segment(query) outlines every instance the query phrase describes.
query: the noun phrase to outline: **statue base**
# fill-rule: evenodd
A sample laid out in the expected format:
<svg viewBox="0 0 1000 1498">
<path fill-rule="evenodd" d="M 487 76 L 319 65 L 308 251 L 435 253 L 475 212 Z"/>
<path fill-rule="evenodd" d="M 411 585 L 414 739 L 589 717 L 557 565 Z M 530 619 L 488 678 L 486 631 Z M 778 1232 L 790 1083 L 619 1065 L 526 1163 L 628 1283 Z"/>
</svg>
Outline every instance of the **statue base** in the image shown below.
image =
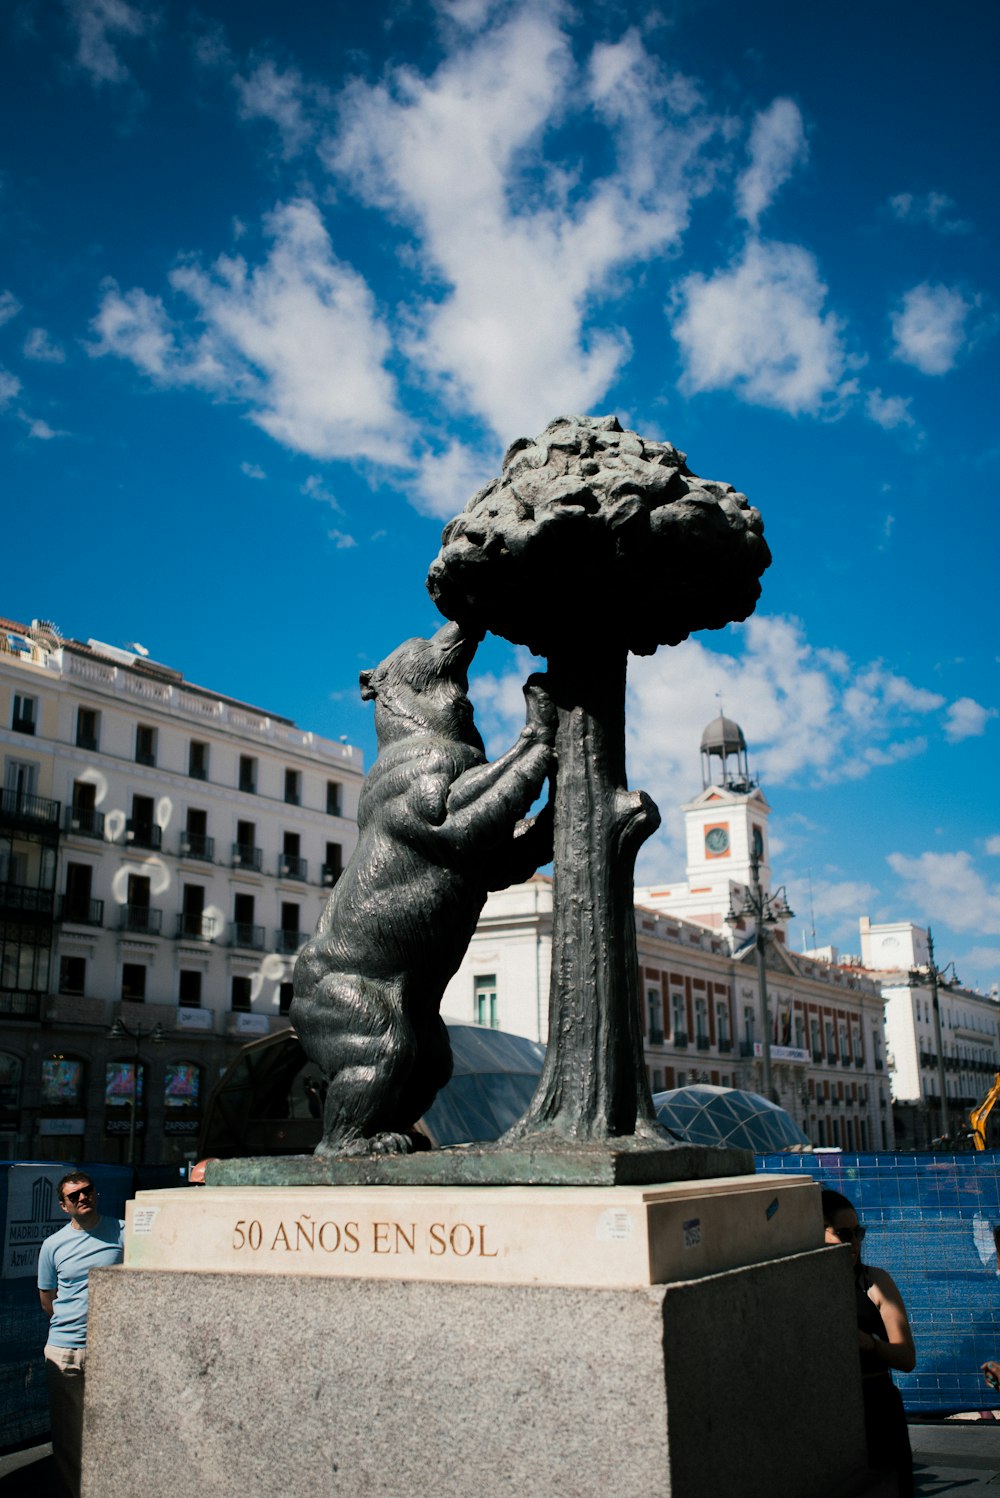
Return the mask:
<svg viewBox="0 0 1000 1498">
<path fill-rule="evenodd" d="M 234 1188 L 142 1192 L 129 1206 L 125 1264 L 91 1275 L 83 1498 L 119 1492 L 169 1498 L 189 1476 L 202 1498 L 347 1498 L 376 1493 L 382 1498 L 608 1498 L 719 1498 L 847 1498 L 865 1491 L 864 1440 L 849 1252 L 823 1248 L 818 1189 L 808 1178 L 742 1177 L 648 1188 L 289 1188 L 261 1193 Z"/>
<path fill-rule="evenodd" d="M 604 1141 L 531 1144 L 443 1148 L 414 1154 L 392 1155 L 254 1157 L 211 1161 L 206 1165 L 205 1182 L 208 1186 L 429 1185 L 438 1186 L 608 1186 L 643 1185 L 753 1174 L 753 1152 L 741 1149 L 680 1143 L 673 1147 L 631 1136 Z"/>
</svg>

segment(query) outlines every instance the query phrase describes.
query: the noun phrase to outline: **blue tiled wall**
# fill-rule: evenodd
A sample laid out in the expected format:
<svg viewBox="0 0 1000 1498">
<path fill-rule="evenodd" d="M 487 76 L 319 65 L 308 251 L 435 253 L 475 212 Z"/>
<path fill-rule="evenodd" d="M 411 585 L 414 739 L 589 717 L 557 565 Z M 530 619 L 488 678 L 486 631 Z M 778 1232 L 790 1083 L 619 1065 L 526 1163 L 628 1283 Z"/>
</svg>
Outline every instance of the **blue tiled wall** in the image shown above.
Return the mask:
<svg viewBox="0 0 1000 1498">
<path fill-rule="evenodd" d="M 914 1154 L 757 1155 L 757 1171 L 808 1173 L 824 1187 L 838 1190 L 851 1200 L 867 1230 L 863 1257 L 890 1272 L 902 1292 L 916 1342 L 918 1359 L 915 1373 L 894 1375 L 909 1413 L 1000 1408 L 1000 1395 L 988 1388 L 979 1370 L 986 1359 L 1000 1360 L 1000 1282 L 993 1231 L 1000 1222 L 1000 1153 Z"/>
</svg>

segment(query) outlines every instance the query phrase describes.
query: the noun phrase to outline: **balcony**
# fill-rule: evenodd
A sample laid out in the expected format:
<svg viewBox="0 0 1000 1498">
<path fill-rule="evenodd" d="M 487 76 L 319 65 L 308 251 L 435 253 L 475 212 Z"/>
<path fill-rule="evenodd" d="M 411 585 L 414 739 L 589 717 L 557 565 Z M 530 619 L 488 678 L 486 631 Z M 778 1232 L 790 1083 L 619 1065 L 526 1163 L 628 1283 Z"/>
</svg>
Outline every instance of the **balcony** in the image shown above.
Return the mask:
<svg viewBox="0 0 1000 1498">
<path fill-rule="evenodd" d="M 24 828 L 32 830 L 44 827 L 57 832 L 60 818 L 60 802 L 8 789 L 4 789 L 0 794 L 0 823 L 11 828 Z"/>
<path fill-rule="evenodd" d="M 732 1050 L 732 1042 L 728 1037 L 724 1036 L 719 1039 L 717 1048 L 720 1054 L 729 1054 Z"/>
<path fill-rule="evenodd" d="M 11 725 L 12 731 L 32 736 L 34 736 L 36 731 L 36 725 L 33 717 L 22 714 L 13 716 Z"/>
<path fill-rule="evenodd" d="M 664 1033 L 662 1028 L 650 1026 L 649 1031 L 649 1044 L 662 1045 L 664 1042 Z"/>
<path fill-rule="evenodd" d="M 335 885 L 341 876 L 343 870 L 341 865 L 335 865 L 323 864 L 321 871 L 321 881 L 324 886 L 331 887 Z"/>
<path fill-rule="evenodd" d="M 212 862 L 214 858 L 214 838 L 201 833 L 187 832 L 182 832 L 180 836 L 179 849 L 180 856 L 202 861 Z"/>
<path fill-rule="evenodd" d="M 0 1017 L 18 1019 L 39 1020 L 41 1016 L 41 993 L 6 989 L 0 989 Z"/>
<path fill-rule="evenodd" d="M 824 1060 L 824 1054 L 822 1050 L 814 1047 L 811 1052 L 813 1064 L 822 1064 Z"/>
<path fill-rule="evenodd" d="M 751 1058 L 755 1055 L 754 1042 L 746 1039 L 739 1042 L 739 1054 L 741 1058 Z"/>
<path fill-rule="evenodd" d="M 297 930 L 288 930 L 283 929 L 275 931 L 275 951 L 280 954 L 288 955 L 297 953 L 305 943 L 307 939 L 307 933 Z"/>
<path fill-rule="evenodd" d="M 231 922 L 230 927 L 230 946 L 257 951 L 263 951 L 265 942 L 265 927 L 241 922 Z"/>
<path fill-rule="evenodd" d="M 155 767 L 156 763 L 155 751 L 150 747 L 136 748 L 135 759 L 135 763 L 148 767 Z"/>
<path fill-rule="evenodd" d="M 162 925 L 162 910 L 145 905 L 123 905 L 120 909 L 119 930 L 150 935 L 160 935 Z"/>
<path fill-rule="evenodd" d="M 877 1071 L 880 1071 L 884 1069 L 884 1063 L 882 1059 L 876 1058 L 874 1062 L 874 1066 Z"/>
<path fill-rule="evenodd" d="M 0 883 L 0 911 L 9 916 L 52 917 L 54 901 L 53 891 L 12 883 Z"/>
<path fill-rule="evenodd" d="M 88 752 L 97 752 L 98 748 L 98 741 L 96 735 L 78 729 L 76 740 L 76 746 Z"/>
<path fill-rule="evenodd" d="M 700 1051 L 706 1051 L 710 1049 L 710 1040 L 708 1035 L 704 1034 L 699 1034 L 696 1039 L 696 1048 Z"/>
<path fill-rule="evenodd" d="M 675 1031 L 672 1042 L 675 1048 L 680 1049 L 687 1048 L 688 1044 L 688 1037 L 686 1033 L 682 1031 Z"/>
<path fill-rule="evenodd" d="M 214 941 L 217 933 L 218 922 L 215 917 L 203 913 L 181 912 L 177 914 L 175 938 L 210 942 Z"/>
<path fill-rule="evenodd" d="M 162 830 L 158 824 L 128 819 L 125 826 L 125 841 L 135 847 L 156 851 L 160 851 L 162 844 Z"/>
<path fill-rule="evenodd" d="M 282 853 L 278 859 L 278 877 L 301 881 L 307 881 L 308 861 L 296 855 Z"/>
<path fill-rule="evenodd" d="M 103 926 L 104 901 L 90 898 L 82 898 L 75 895 L 62 895 L 59 902 L 57 919 L 66 923 L 99 927 Z"/>
<path fill-rule="evenodd" d="M 262 849 L 251 845 L 235 843 L 232 846 L 232 866 L 260 872 L 262 867 Z"/>
<path fill-rule="evenodd" d="M 854 1064 L 856 1068 L 863 1068 L 865 1065 L 865 1060 L 863 1056 L 858 1056 L 856 1055 L 854 1059 Z"/>
<path fill-rule="evenodd" d="M 104 840 L 105 814 L 90 807 L 75 807 L 71 806 L 66 808 L 65 819 L 65 830 L 68 834 Z"/>
</svg>

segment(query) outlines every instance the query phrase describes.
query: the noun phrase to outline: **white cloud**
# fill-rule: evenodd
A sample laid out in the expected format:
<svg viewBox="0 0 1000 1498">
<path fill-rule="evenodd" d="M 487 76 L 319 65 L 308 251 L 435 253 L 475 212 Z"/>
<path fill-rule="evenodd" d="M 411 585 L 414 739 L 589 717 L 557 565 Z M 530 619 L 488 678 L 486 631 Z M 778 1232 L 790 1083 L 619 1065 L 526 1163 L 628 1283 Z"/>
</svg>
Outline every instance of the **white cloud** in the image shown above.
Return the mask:
<svg viewBox="0 0 1000 1498">
<path fill-rule="evenodd" d="M 884 396 L 879 388 L 875 388 L 868 391 L 865 398 L 865 409 L 869 418 L 884 429 L 889 430 L 901 427 L 912 428 L 916 423 L 910 411 L 910 397 Z"/>
<path fill-rule="evenodd" d="M 827 291 L 813 256 L 803 246 L 749 240 L 737 262 L 707 278 L 696 272 L 683 279 L 675 292 L 672 329 L 684 362 L 682 386 L 692 393 L 729 388 L 750 403 L 781 409 L 793 414 L 818 411 L 825 405 L 846 399 L 856 391 L 855 382 L 845 378 L 848 363 L 840 319 L 823 310 Z"/>
<path fill-rule="evenodd" d="M 0 327 L 9 321 L 19 313 L 22 305 L 10 290 L 5 290 L 0 293 Z"/>
<path fill-rule="evenodd" d="M 502 454 L 496 453 L 487 459 L 481 452 L 469 448 L 455 440 L 442 452 L 427 451 L 420 457 L 412 503 L 424 513 L 444 519 L 449 519 L 464 509 L 466 504 L 498 471 Z"/>
<path fill-rule="evenodd" d="M 90 76 L 94 83 L 124 83 L 131 77 L 117 49 L 121 40 L 146 36 L 156 24 L 156 16 L 122 0 L 66 0 L 67 11 L 77 39 L 76 61 Z"/>
<path fill-rule="evenodd" d="M 943 923 L 955 931 L 975 931 L 983 935 L 1000 935 L 1000 884 L 989 884 L 975 866 L 969 852 L 960 851 L 952 853 L 925 852 L 914 858 L 893 852 L 886 859 L 903 884 L 903 903 L 909 905 L 918 917 Z"/>
<path fill-rule="evenodd" d="M 328 530 L 328 538 L 334 542 L 337 549 L 348 549 L 355 548 L 358 544 L 354 537 L 348 534 L 335 529 Z"/>
<path fill-rule="evenodd" d="M 342 513 L 342 507 L 334 495 L 329 491 L 320 475 L 309 475 L 301 486 L 301 492 L 309 497 L 326 504 L 335 512 Z"/>
<path fill-rule="evenodd" d="M 265 471 L 257 464 L 245 461 L 240 464 L 241 471 L 245 476 L 253 480 L 265 480 L 267 476 Z"/>
<path fill-rule="evenodd" d="M 966 324 L 974 306 L 960 292 L 941 284 L 922 283 L 906 292 L 892 313 L 893 357 L 929 375 L 945 374 L 954 367 L 966 338 Z"/>
<path fill-rule="evenodd" d="M 986 839 L 985 846 L 985 852 L 992 856 L 1000 856 L 1000 835 L 995 835 Z"/>
<path fill-rule="evenodd" d="M 17 396 L 21 388 L 21 381 L 15 376 L 0 365 L 0 410 L 5 410 Z"/>
<path fill-rule="evenodd" d="M 933 190 L 923 195 L 904 193 L 896 194 L 888 200 L 889 211 L 896 220 L 903 223 L 924 224 L 944 235 L 970 233 L 973 226 L 970 221 L 961 219 L 955 216 L 956 203 L 947 195 Z"/>
<path fill-rule="evenodd" d="M 265 59 L 254 66 L 246 76 L 234 72 L 232 82 L 238 96 L 240 117 L 247 120 L 261 119 L 270 121 L 277 128 L 282 144 L 282 153 L 286 159 L 293 157 L 313 139 L 316 131 L 315 114 L 317 108 L 329 108 L 329 95 L 321 87 L 307 83 L 299 71 L 293 66 L 282 72 L 271 59 Z"/>
<path fill-rule="evenodd" d="M 177 267 L 170 275 L 171 288 L 195 306 L 194 328 L 188 331 L 171 319 L 162 300 L 138 289 L 123 293 L 111 282 L 92 325 L 99 339 L 91 353 L 123 356 L 161 384 L 190 385 L 247 403 L 252 420 L 283 445 L 318 458 L 361 458 L 384 463 L 404 463 L 407 423 L 396 407 L 393 382 L 384 366 L 391 340 L 364 279 L 335 256 L 317 207 L 305 199 L 278 207 L 264 222 L 270 246 L 267 258 L 254 268 L 242 257 L 220 256 L 207 271 L 194 261 Z"/>
<path fill-rule="evenodd" d="M 66 356 L 64 348 L 53 340 L 45 329 L 38 327 L 33 327 L 24 340 L 23 351 L 26 357 L 36 361 L 50 363 L 64 363 Z"/>
<path fill-rule="evenodd" d="M 630 783 L 647 789 L 661 807 L 666 823 L 641 856 L 647 877 L 657 877 L 667 859 L 675 864 L 683 855 L 678 807 L 700 788 L 698 748 L 705 725 L 718 715 L 718 695 L 722 695 L 726 715 L 741 723 L 750 749 L 750 768 L 767 785 L 802 784 L 821 785 L 863 778 L 879 768 L 925 751 L 927 739 L 921 730 L 940 716 L 946 699 L 889 670 L 882 662 L 854 663 L 843 652 L 811 646 L 796 619 L 758 615 L 731 630 L 728 650 L 710 649 L 696 637 L 649 657 L 630 659 L 627 716 Z M 491 749 L 511 740 L 520 710 L 520 686 L 532 665 L 523 651 L 514 670 L 499 678 L 476 678 L 472 693 L 478 711 L 482 702 Z"/>
<path fill-rule="evenodd" d="M 585 71 L 577 71 L 568 37 L 556 25 L 558 11 L 528 4 L 474 39 L 463 39 L 430 78 L 400 67 L 383 86 L 354 85 L 345 98 L 339 135 L 327 142 L 322 156 L 345 184 L 417 228 L 424 263 L 445 289 L 418 308 L 409 329 L 406 351 L 440 383 L 444 395 L 486 421 L 501 440 L 538 429 L 561 410 L 587 410 L 599 403 L 631 348 L 623 329 L 610 325 L 585 329 L 594 299 L 607 291 L 610 270 L 674 247 L 686 225 L 692 194 L 707 186 L 701 175 L 702 150 L 718 126 L 695 106 L 691 90 L 672 86 L 631 31 L 613 45 L 594 47 Z M 544 133 L 576 111 L 601 124 L 617 157 L 614 171 L 583 188 L 576 163 L 541 162 Z"/>
<path fill-rule="evenodd" d="M 968 697 L 961 697 L 949 705 L 944 729 L 946 738 L 953 743 L 972 737 L 982 736 L 985 732 L 987 723 L 998 716 L 998 710 L 994 708 L 987 708 Z"/>
<path fill-rule="evenodd" d="M 749 164 L 737 180 L 735 190 L 737 211 L 756 231 L 761 216 L 770 205 L 778 191 L 794 170 L 808 159 L 808 148 L 801 113 L 793 101 L 786 98 L 778 98 L 754 119 L 749 145 Z"/>
</svg>

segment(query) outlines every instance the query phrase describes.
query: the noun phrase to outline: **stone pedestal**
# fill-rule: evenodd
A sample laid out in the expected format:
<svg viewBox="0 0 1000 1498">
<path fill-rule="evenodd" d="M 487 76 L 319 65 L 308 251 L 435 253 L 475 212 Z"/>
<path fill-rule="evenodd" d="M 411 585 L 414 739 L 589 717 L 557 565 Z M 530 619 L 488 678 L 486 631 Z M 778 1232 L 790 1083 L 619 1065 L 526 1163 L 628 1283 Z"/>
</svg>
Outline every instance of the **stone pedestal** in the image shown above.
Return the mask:
<svg viewBox="0 0 1000 1498">
<path fill-rule="evenodd" d="M 120 1491 L 165 1498 L 190 1485 L 203 1498 L 363 1498 L 608 1498 L 847 1498 L 863 1481 L 863 1436 L 849 1252 L 822 1248 L 817 1188 L 810 1181 L 742 1177 L 657 1188 L 326 1188 L 247 1192 L 233 1188 L 141 1193 L 130 1209 L 125 1265 L 92 1274 L 84 1467 L 84 1498 Z"/>
</svg>

